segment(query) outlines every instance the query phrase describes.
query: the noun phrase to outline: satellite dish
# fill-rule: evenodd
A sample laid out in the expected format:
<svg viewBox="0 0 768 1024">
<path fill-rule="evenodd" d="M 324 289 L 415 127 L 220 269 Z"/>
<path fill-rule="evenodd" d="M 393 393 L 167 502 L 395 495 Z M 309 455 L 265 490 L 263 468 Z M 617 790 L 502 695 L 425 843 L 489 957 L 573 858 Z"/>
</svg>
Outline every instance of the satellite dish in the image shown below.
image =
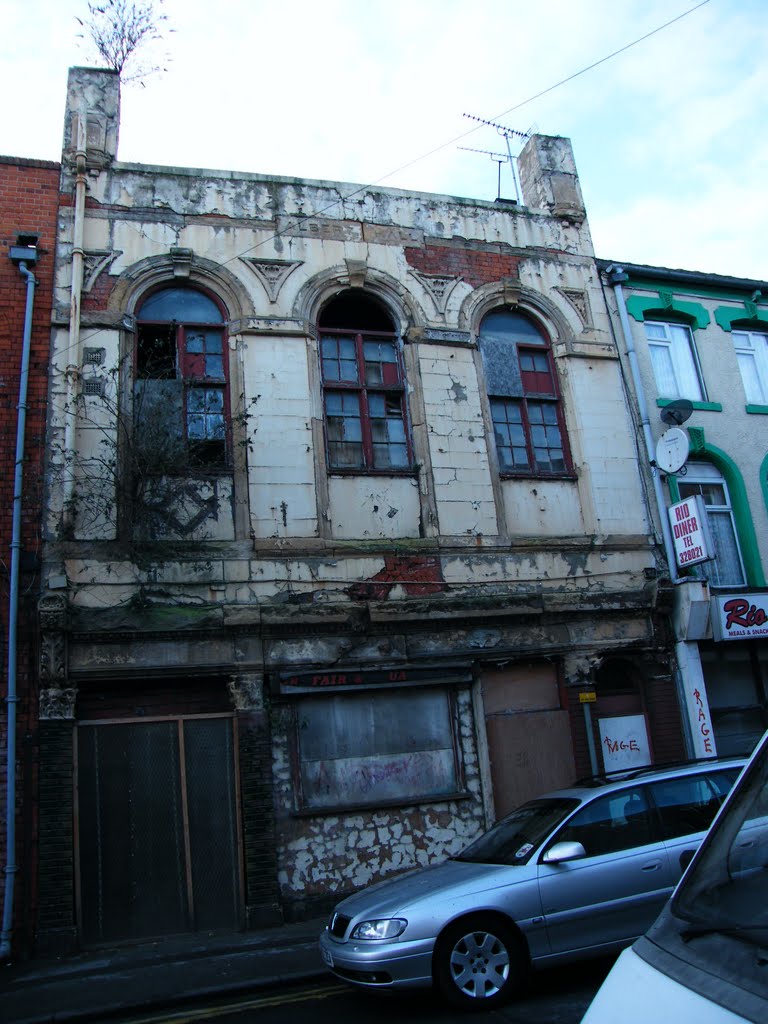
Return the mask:
<svg viewBox="0 0 768 1024">
<path fill-rule="evenodd" d="M 668 474 L 677 473 L 686 463 L 689 453 L 689 441 L 685 431 L 678 427 L 671 427 L 658 440 L 656 448 L 656 464 L 662 471 Z"/>
<path fill-rule="evenodd" d="M 693 404 L 689 399 L 679 398 L 671 401 L 663 407 L 660 413 L 660 417 L 663 422 L 669 425 L 679 426 L 691 417 L 693 410 Z"/>
</svg>

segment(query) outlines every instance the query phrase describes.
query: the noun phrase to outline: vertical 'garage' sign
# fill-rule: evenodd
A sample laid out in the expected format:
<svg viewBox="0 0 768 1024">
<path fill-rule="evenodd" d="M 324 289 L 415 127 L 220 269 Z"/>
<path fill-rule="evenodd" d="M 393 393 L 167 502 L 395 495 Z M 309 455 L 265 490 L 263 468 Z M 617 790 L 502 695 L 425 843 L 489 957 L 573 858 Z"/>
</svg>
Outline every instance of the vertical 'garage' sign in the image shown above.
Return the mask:
<svg viewBox="0 0 768 1024">
<path fill-rule="evenodd" d="M 694 495 L 674 504 L 667 509 L 673 536 L 677 563 L 681 569 L 704 561 L 713 557 L 713 549 L 709 532 L 704 502 L 700 495 Z"/>
</svg>

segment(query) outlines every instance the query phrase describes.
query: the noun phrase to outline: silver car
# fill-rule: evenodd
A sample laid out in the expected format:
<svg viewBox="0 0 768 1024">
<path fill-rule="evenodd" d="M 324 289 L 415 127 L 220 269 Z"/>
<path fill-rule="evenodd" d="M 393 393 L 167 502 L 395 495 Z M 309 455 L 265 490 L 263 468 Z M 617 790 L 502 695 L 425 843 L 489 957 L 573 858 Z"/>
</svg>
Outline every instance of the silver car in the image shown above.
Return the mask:
<svg viewBox="0 0 768 1024">
<path fill-rule="evenodd" d="M 320 939 L 320 952 L 329 969 L 342 980 L 371 989 L 399 989 L 434 985 L 450 1002 L 467 1007 L 493 1007 L 510 999 L 521 986 L 530 967 L 541 967 L 614 952 L 632 943 L 655 920 L 745 761 L 731 758 L 668 769 L 640 769 L 615 779 L 594 778 L 524 804 L 471 844 L 461 855 L 431 868 L 416 870 L 372 886 L 338 903 Z"/>
</svg>

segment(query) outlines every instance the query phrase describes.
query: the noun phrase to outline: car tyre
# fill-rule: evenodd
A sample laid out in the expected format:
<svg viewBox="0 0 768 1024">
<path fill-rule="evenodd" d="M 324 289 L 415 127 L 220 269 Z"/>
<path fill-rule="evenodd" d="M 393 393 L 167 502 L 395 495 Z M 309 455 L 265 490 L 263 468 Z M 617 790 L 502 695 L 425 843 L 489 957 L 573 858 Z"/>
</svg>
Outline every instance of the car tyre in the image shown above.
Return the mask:
<svg viewBox="0 0 768 1024">
<path fill-rule="evenodd" d="M 434 975 L 438 991 L 450 1002 L 465 1009 L 482 1010 L 505 1004 L 520 990 L 526 977 L 528 964 L 520 937 L 513 928 L 498 918 L 475 916 L 457 922 L 447 928 L 439 940 L 435 950 Z"/>
</svg>

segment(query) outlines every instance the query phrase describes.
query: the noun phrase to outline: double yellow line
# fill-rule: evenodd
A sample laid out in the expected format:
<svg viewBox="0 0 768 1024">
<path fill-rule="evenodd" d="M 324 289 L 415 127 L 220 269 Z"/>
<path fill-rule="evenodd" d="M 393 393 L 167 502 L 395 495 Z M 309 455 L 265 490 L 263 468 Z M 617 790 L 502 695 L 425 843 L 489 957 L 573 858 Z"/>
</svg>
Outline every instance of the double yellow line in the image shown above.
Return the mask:
<svg viewBox="0 0 768 1024">
<path fill-rule="evenodd" d="M 123 1024 L 194 1024 L 194 1022 L 219 1018 L 245 1010 L 275 1006 L 325 998 L 344 992 L 350 991 L 349 987 L 344 985 L 329 985 L 298 991 L 259 997 L 190 1011 L 152 1016 L 139 1016 L 124 1019 Z"/>
</svg>

